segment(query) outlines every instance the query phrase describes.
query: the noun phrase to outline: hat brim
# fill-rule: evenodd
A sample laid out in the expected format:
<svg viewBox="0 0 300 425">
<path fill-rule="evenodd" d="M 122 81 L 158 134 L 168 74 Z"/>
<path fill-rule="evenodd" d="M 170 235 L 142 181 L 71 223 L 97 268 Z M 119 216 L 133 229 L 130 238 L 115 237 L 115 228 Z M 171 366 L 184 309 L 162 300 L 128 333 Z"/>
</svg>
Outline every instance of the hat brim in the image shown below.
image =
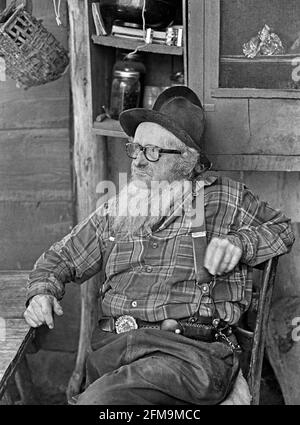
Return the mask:
<svg viewBox="0 0 300 425">
<path fill-rule="evenodd" d="M 158 124 L 172 133 L 186 145 L 195 149 L 200 152 L 199 147 L 188 134 L 187 132 L 178 127 L 175 121 L 171 118 L 159 112 L 154 110 L 150 110 L 142 108 L 134 108 L 122 112 L 119 117 L 120 123 L 123 129 L 128 136 L 134 137 L 136 129 L 141 123 L 146 122 L 150 122 Z"/>
</svg>

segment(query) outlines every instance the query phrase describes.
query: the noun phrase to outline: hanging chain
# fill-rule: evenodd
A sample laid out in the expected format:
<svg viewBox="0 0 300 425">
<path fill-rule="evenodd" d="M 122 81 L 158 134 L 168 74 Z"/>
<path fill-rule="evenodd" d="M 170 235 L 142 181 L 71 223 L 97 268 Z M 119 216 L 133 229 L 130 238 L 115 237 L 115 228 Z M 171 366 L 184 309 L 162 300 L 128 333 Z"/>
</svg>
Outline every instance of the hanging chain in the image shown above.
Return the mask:
<svg viewBox="0 0 300 425">
<path fill-rule="evenodd" d="M 60 12 L 61 4 L 61 0 L 58 0 L 58 4 L 56 4 L 56 0 L 53 0 L 54 9 L 55 13 L 56 21 L 58 26 L 62 25 L 62 22 L 60 18 Z"/>
</svg>

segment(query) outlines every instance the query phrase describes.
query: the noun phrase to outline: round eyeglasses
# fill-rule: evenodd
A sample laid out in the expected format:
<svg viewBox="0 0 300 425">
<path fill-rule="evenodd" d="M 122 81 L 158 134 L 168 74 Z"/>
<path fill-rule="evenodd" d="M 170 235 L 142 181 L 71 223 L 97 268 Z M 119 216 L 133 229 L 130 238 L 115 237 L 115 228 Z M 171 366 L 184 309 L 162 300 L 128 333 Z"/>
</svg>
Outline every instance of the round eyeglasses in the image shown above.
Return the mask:
<svg viewBox="0 0 300 425">
<path fill-rule="evenodd" d="M 126 144 L 126 152 L 128 156 L 132 159 L 136 159 L 141 151 L 142 152 L 143 152 L 147 160 L 151 162 L 157 162 L 160 158 L 162 153 L 171 154 L 181 154 L 182 152 L 178 150 L 168 149 L 163 149 L 158 147 L 154 145 L 143 146 L 137 143 L 134 143 L 130 142 Z"/>
</svg>

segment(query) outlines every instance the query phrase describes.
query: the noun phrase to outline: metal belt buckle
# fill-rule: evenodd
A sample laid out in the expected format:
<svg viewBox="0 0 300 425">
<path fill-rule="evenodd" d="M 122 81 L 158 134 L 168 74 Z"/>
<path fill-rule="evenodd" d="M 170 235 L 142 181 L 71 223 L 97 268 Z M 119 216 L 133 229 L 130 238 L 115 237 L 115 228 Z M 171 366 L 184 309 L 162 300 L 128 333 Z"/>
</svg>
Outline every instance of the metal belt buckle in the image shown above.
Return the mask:
<svg viewBox="0 0 300 425">
<path fill-rule="evenodd" d="M 116 320 L 115 325 L 115 330 L 117 334 L 123 333 L 126 332 L 137 329 L 138 327 L 137 323 L 134 317 L 127 315 L 123 315 L 125 316 L 121 316 Z"/>
</svg>

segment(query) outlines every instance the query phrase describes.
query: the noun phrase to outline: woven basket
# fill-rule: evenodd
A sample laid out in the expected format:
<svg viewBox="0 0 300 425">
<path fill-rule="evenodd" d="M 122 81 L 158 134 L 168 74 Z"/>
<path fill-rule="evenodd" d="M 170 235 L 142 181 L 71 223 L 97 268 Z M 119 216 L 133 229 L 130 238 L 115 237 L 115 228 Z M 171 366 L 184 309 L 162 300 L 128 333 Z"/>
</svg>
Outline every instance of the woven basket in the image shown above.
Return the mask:
<svg viewBox="0 0 300 425">
<path fill-rule="evenodd" d="M 31 15 L 25 8 L 23 4 L 17 6 L 14 1 L 11 5 L 0 14 L 0 56 L 4 57 L 6 64 L 6 72 L 8 76 L 17 81 L 17 85 L 21 87 L 27 88 L 44 84 L 57 79 L 64 73 L 69 62 L 68 54 L 64 48 L 50 32 L 43 26 L 41 22 Z"/>
</svg>

